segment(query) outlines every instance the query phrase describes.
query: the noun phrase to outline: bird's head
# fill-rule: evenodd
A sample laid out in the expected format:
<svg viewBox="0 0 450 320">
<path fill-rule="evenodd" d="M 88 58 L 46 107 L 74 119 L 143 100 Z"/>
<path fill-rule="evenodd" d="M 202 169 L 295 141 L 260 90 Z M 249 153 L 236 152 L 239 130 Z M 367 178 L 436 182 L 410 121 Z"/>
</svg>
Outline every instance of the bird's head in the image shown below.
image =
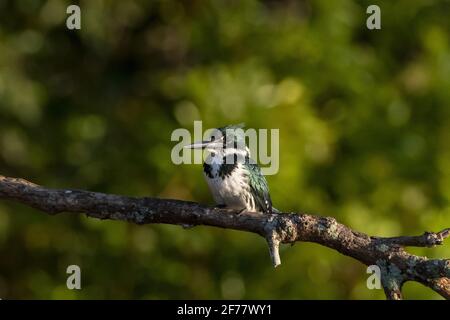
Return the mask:
<svg viewBox="0 0 450 320">
<path fill-rule="evenodd" d="M 227 151 L 242 151 L 247 152 L 248 150 L 245 143 L 245 139 L 244 124 L 243 123 L 236 125 L 229 125 L 224 127 L 213 129 L 208 139 L 203 141 L 196 142 L 190 145 L 185 146 L 185 148 L 196 149 L 204 149 L 210 152 L 215 153 L 227 153 Z"/>
</svg>

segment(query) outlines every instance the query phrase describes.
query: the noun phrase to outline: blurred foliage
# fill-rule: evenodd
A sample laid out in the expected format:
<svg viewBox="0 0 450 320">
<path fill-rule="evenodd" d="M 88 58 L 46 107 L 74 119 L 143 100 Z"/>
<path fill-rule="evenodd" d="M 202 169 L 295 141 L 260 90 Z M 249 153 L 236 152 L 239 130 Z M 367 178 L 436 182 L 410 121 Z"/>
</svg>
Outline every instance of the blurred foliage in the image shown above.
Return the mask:
<svg viewBox="0 0 450 320">
<path fill-rule="evenodd" d="M 267 177 L 276 208 L 330 215 L 360 231 L 379 236 L 410 235 L 450 226 L 450 1 L 405 0 L 393 1 L 224 1 L 134 1 L 76 0 L 82 11 L 82 30 L 72 32 L 65 27 L 66 9 L 71 0 L 0 0 L 0 174 L 25 178 L 50 187 L 75 188 L 130 195 L 168 197 L 213 204 L 198 165 L 174 165 L 170 160 L 172 130 L 182 127 L 192 130 L 194 120 L 204 120 L 204 129 L 242 121 L 253 128 L 280 128 L 280 173 Z M 0 298 L 66 299 L 117 298 L 153 299 L 158 298 L 202 298 L 375 299 L 384 298 L 383 290 L 367 290 L 365 266 L 320 245 L 302 243 L 282 248 L 283 266 L 273 270 L 265 243 L 258 236 L 234 231 L 200 227 L 189 230 L 163 225 L 136 226 L 120 222 L 94 220 L 80 215 L 49 216 L 10 202 L 0 202 Z M 82 291 L 66 290 L 66 266 L 77 263 L 82 269 Z M 382 29 L 371 31 L 366 28 L 366 7 L 378 3 L 382 14 Z M 438 298 L 431 290 L 415 284 L 405 284 L 405 298 Z M 432 257 L 449 257 L 450 245 L 410 251 Z"/>
</svg>

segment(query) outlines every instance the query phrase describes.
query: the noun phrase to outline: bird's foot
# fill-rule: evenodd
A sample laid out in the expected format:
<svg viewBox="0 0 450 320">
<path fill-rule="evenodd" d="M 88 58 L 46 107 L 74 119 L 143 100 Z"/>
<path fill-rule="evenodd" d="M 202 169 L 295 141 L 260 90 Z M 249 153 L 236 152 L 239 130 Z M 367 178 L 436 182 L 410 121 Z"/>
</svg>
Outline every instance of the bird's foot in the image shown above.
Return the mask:
<svg viewBox="0 0 450 320">
<path fill-rule="evenodd" d="M 249 213 L 249 211 L 245 207 L 239 210 L 237 210 L 236 214 L 239 215 L 243 213 Z M 214 208 L 219 209 L 224 209 L 229 208 L 224 204 L 219 204 L 214 207 Z"/>
<path fill-rule="evenodd" d="M 237 212 L 237 215 L 241 215 L 240 214 L 248 212 L 245 207 L 243 208 Z"/>
</svg>

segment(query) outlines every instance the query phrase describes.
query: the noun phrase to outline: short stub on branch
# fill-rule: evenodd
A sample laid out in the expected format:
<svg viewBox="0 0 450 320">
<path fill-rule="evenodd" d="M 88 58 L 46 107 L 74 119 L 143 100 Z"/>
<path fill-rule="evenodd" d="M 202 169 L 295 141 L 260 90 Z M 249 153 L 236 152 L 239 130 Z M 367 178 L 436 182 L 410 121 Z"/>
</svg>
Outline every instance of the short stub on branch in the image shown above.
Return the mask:
<svg viewBox="0 0 450 320">
<path fill-rule="evenodd" d="M 273 232 L 272 231 L 266 238 L 268 244 L 270 256 L 274 268 L 278 267 L 281 263 L 281 257 L 280 259 L 279 249 L 280 241 L 278 238 L 278 236 L 274 230 Z"/>
</svg>

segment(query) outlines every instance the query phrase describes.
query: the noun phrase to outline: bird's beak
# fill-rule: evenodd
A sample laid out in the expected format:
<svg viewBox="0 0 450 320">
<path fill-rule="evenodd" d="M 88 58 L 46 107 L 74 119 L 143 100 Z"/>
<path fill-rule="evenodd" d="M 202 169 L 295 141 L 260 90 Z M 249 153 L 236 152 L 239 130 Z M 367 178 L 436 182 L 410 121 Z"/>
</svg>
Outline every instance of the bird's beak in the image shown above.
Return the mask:
<svg viewBox="0 0 450 320">
<path fill-rule="evenodd" d="M 184 148 L 189 149 L 204 149 L 212 142 L 208 141 L 199 141 L 201 142 L 196 142 L 192 144 L 184 146 Z"/>
<path fill-rule="evenodd" d="M 213 140 L 215 141 L 204 141 L 196 142 L 192 144 L 184 146 L 184 148 L 191 149 L 203 149 L 207 148 L 214 149 L 221 148 L 223 145 L 222 141 L 218 140 Z"/>
</svg>

